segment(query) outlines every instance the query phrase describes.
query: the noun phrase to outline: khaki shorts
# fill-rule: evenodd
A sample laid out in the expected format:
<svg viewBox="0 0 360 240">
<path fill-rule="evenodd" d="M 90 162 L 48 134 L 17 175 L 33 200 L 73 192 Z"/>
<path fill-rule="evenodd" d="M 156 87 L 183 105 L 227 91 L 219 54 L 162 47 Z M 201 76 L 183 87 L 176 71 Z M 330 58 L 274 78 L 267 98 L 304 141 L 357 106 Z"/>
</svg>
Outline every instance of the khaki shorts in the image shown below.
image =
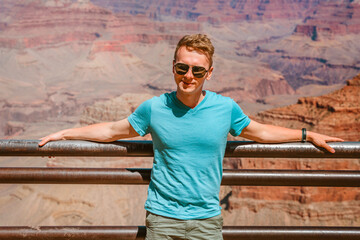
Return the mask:
<svg viewBox="0 0 360 240">
<path fill-rule="evenodd" d="M 147 212 L 146 223 L 146 229 L 147 231 L 145 240 L 161 240 L 165 239 L 180 240 L 223 240 L 222 233 L 223 219 L 221 215 L 216 216 L 211 218 L 194 220 L 182 220 L 165 217 L 154 214 Z"/>
</svg>

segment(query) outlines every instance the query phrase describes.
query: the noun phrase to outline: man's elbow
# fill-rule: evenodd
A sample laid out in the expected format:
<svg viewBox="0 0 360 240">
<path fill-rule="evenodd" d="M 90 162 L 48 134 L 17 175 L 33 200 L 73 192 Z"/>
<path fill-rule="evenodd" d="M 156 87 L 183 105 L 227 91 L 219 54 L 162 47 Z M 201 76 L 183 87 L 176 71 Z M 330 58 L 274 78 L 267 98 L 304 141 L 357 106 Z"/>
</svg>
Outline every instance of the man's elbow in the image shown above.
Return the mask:
<svg viewBox="0 0 360 240">
<path fill-rule="evenodd" d="M 248 134 L 240 135 L 243 137 L 250 140 L 260 143 L 266 143 L 271 142 L 271 138 L 270 140 L 268 136 L 266 133 L 267 132 L 259 131 L 253 134 Z"/>
</svg>

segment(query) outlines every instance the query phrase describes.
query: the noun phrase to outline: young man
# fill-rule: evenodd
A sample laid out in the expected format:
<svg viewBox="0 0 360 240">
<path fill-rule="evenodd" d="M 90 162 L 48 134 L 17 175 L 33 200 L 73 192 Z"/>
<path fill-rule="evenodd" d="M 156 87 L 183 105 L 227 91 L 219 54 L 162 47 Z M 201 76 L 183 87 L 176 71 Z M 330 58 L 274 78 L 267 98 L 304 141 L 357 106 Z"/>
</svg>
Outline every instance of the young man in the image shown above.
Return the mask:
<svg viewBox="0 0 360 240">
<path fill-rule="evenodd" d="M 173 63 L 173 73 L 177 88 L 176 92 L 167 93 L 144 102 L 126 119 L 116 122 L 101 123 L 84 127 L 64 130 L 42 138 L 39 147 L 50 141 L 59 140 L 77 139 L 107 142 L 151 133 L 154 149 L 154 159 L 151 180 L 148 190 L 148 196 L 145 206 L 147 213 L 146 223 L 148 240 L 171 239 L 196 239 L 217 240 L 222 239 L 222 220 L 219 203 L 219 192 L 222 175 L 222 164 L 228 133 L 259 142 L 268 143 L 288 142 L 306 140 L 331 152 L 335 152 L 326 142 L 343 140 L 312 132 L 308 132 L 261 124 L 249 119 L 232 99 L 202 89 L 205 81 L 210 80 L 213 71 L 212 60 L 214 48 L 210 40 L 206 35 L 198 34 L 184 36 L 179 42 L 175 51 Z"/>
</svg>

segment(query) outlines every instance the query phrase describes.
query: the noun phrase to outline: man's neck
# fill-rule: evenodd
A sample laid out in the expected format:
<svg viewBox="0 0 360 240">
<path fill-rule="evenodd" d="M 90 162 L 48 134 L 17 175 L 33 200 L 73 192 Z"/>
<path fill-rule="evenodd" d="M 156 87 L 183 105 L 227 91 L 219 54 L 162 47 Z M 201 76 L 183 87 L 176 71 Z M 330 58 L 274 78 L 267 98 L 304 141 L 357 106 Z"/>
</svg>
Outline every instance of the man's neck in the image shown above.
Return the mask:
<svg viewBox="0 0 360 240">
<path fill-rule="evenodd" d="M 183 104 L 191 108 L 195 108 L 205 97 L 206 93 L 205 91 L 202 91 L 198 93 L 194 94 L 182 94 L 178 91 L 177 90 L 176 96 Z"/>
</svg>

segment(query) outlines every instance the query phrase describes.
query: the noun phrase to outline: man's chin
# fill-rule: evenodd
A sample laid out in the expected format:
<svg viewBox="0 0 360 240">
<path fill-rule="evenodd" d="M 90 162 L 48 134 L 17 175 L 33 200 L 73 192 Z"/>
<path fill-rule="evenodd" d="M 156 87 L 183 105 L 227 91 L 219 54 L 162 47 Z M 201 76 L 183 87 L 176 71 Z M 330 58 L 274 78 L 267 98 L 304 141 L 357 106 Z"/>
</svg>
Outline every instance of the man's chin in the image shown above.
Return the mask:
<svg viewBox="0 0 360 240">
<path fill-rule="evenodd" d="M 194 92 L 195 88 L 192 86 L 185 86 L 187 87 L 183 86 L 181 86 L 180 85 L 179 90 L 186 93 L 190 93 Z"/>
</svg>

